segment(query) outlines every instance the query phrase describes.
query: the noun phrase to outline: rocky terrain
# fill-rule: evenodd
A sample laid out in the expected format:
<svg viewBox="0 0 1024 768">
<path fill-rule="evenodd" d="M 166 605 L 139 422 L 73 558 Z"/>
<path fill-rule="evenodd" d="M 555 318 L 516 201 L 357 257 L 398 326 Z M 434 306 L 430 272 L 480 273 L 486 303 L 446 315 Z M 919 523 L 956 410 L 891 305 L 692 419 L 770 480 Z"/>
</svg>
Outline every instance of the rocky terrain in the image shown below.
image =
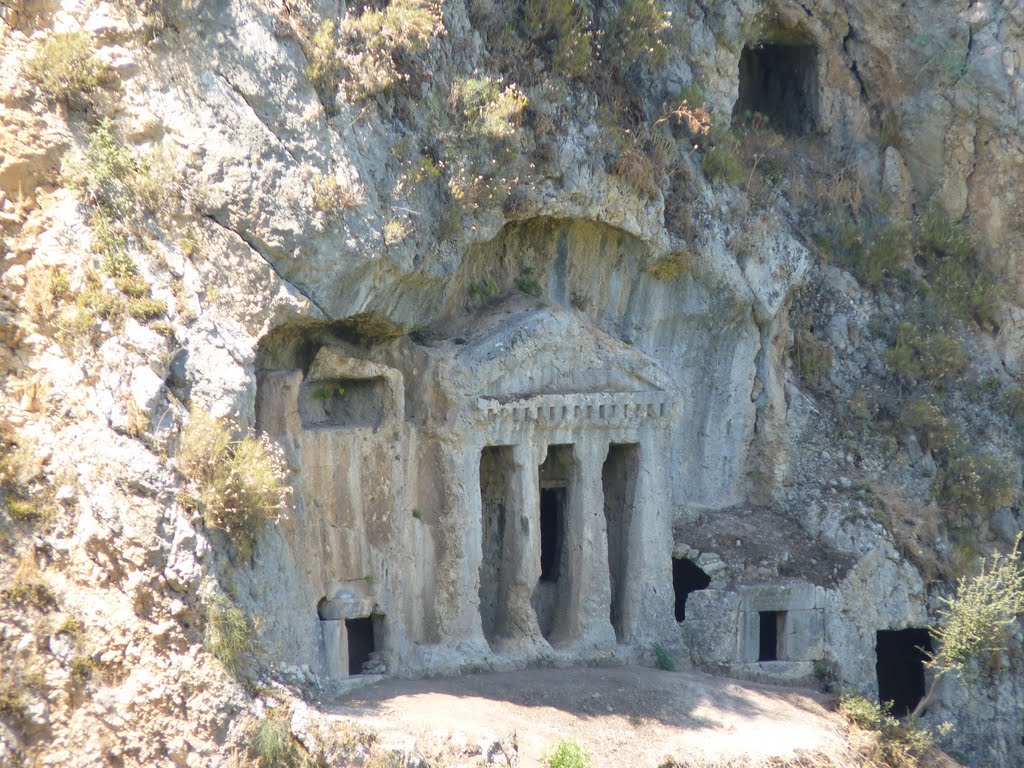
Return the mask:
<svg viewBox="0 0 1024 768">
<path fill-rule="evenodd" d="M 370 723 L 311 736 L 308 715 L 349 701 L 325 653 L 334 583 L 348 585 L 344 605 L 373 604 L 355 618 L 391 621 L 367 672 L 411 678 L 545 665 L 651 663 L 659 656 L 712 673 L 879 696 L 874 633 L 937 625 L 944 596 L 1020 533 L 1024 396 L 1024 282 L 1020 279 L 1024 4 L 791 0 L 397 1 L 346 5 L 335 0 L 0 0 L 0 501 L 0 765 L 402 765 L 447 764 L 492 756 L 374 752 Z M 477 411 L 536 421 L 590 407 L 613 414 L 640 383 L 662 399 L 625 402 L 642 425 L 615 422 L 602 445 L 640 445 L 641 561 L 616 587 L 610 535 L 598 511 L 583 536 L 604 572 L 567 558 L 581 590 L 545 609 L 542 533 L 523 539 L 516 572 L 483 585 L 487 492 L 481 450 L 507 448 L 495 465 L 530 468 L 530 480 L 501 498 L 536 497 L 565 479 L 546 469 L 549 446 L 579 443 L 579 472 L 601 473 L 606 454 L 584 447 L 588 426 L 516 443 L 505 421 L 485 441 Z M 973 662 L 973 677 L 946 676 L 922 721 L 938 745 L 969 766 L 1024 764 L 1024 630 L 1017 620 L 999 652 Z M 763 660 L 749 649 L 756 615 L 788 610 L 814 631 L 785 647 L 793 658 Z M 670 557 L 693 561 L 709 579 L 672 622 Z M 318 428 L 348 419 L 359 428 L 334 438 Z M 330 517 L 357 508 L 358 522 Z"/>
</svg>

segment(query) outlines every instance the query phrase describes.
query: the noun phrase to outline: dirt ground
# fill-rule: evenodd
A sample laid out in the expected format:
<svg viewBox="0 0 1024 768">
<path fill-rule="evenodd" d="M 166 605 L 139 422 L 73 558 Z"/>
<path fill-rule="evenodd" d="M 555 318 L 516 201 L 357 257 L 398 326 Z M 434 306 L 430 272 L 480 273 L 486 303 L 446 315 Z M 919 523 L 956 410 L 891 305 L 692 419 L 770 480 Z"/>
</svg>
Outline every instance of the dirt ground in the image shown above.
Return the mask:
<svg viewBox="0 0 1024 768">
<path fill-rule="evenodd" d="M 618 668 L 542 669 L 415 681 L 388 680 L 355 691 L 320 710 L 333 720 L 352 721 L 397 743 L 437 744 L 439 739 L 471 744 L 481 741 L 514 738 L 522 767 L 541 765 L 541 757 L 562 739 L 574 738 L 589 751 L 593 768 L 655 768 L 670 758 L 682 765 L 714 765 L 755 766 L 773 763 L 772 758 L 791 759 L 799 754 L 815 753 L 837 765 L 859 764 L 848 743 L 846 722 L 828 708 L 827 698 L 811 691 L 750 684 L 689 671 L 671 672 L 631 666 Z"/>
</svg>

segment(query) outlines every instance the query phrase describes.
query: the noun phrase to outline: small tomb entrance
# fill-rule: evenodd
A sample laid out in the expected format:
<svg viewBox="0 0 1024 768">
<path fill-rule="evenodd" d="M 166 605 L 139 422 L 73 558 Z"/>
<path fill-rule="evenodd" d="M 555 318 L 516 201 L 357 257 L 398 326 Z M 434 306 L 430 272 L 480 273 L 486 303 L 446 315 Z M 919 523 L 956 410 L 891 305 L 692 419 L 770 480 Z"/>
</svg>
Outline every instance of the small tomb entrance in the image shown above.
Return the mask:
<svg viewBox="0 0 1024 768">
<path fill-rule="evenodd" d="M 540 576 L 531 600 L 543 636 L 549 640 L 556 634 L 560 624 L 571 624 L 572 618 L 566 615 L 568 598 L 570 591 L 567 562 L 569 546 L 567 540 L 570 531 L 568 517 L 571 500 L 571 486 L 575 462 L 572 444 L 549 446 L 546 459 L 538 468 L 539 495 Z"/>
<path fill-rule="evenodd" d="M 762 42 L 744 46 L 739 63 L 739 93 L 733 112 L 733 120 L 742 122 L 757 114 L 762 115 L 775 130 L 792 135 L 803 135 L 817 129 L 818 99 L 817 49 L 812 45 L 784 44 Z"/>
<path fill-rule="evenodd" d="M 909 628 L 901 630 L 881 630 L 876 633 L 876 667 L 880 702 L 892 702 L 892 715 L 902 717 L 912 712 L 925 694 L 924 664 L 931 656 L 931 637 L 927 628 Z"/>
<path fill-rule="evenodd" d="M 672 571 L 675 602 L 675 618 L 677 622 L 685 621 L 685 608 L 687 598 L 692 592 L 705 589 L 710 585 L 711 579 L 698 565 L 688 558 L 672 558 Z"/>
<path fill-rule="evenodd" d="M 364 665 L 371 660 L 371 654 L 375 651 L 373 619 L 369 617 L 348 619 L 344 620 L 348 641 L 348 657 L 349 667 L 348 672 L 350 676 L 362 674 Z"/>
<path fill-rule="evenodd" d="M 785 611 L 759 611 L 759 647 L 758 662 L 778 661 L 782 656 L 780 645 L 780 641 L 783 636 L 786 613 Z"/>
</svg>

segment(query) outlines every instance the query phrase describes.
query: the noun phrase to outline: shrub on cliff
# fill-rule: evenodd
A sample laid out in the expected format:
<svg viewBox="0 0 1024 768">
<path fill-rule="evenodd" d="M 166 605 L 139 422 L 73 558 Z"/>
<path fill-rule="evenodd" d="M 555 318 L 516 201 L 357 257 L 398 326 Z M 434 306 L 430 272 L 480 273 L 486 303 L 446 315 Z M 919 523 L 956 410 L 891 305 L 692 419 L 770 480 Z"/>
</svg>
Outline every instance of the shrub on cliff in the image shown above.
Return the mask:
<svg viewBox="0 0 1024 768">
<path fill-rule="evenodd" d="M 933 699 L 939 683 L 946 674 L 952 673 L 968 680 L 976 676 L 976 663 L 985 661 L 986 657 L 994 657 L 1007 648 L 1008 630 L 1024 612 L 1024 565 L 1020 550 L 1022 535 L 1018 534 L 1012 549 L 1006 556 L 996 553 L 974 578 L 961 577 L 953 597 L 943 599 L 944 607 L 938 612 L 943 622 L 932 632 L 937 650 L 929 664 L 935 673 L 929 688 L 913 714 L 918 717 L 925 711 Z"/>
<path fill-rule="evenodd" d="M 25 64 L 24 74 L 27 79 L 34 83 L 55 102 L 63 103 L 70 107 L 82 107 L 88 105 L 88 97 L 101 87 L 105 72 L 105 67 L 95 54 L 91 36 L 83 31 L 57 33 L 45 41 L 37 54 Z"/>
<path fill-rule="evenodd" d="M 279 451 L 264 437 L 249 437 L 233 440 L 226 422 L 194 409 L 182 435 L 177 458 L 179 470 L 193 483 L 196 493 L 189 498 L 201 512 L 207 525 L 225 531 L 232 539 L 241 558 L 246 561 L 251 555 L 257 531 L 263 523 L 275 519 L 288 500 L 288 490 L 284 482 L 285 466 Z"/>
</svg>

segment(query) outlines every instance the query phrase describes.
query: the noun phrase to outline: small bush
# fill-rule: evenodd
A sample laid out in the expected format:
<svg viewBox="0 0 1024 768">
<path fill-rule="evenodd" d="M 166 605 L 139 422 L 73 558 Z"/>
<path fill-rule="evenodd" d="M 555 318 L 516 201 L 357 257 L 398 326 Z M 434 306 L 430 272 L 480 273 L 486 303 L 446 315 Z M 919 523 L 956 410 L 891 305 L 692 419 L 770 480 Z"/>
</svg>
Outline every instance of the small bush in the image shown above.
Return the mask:
<svg viewBox="0 0 1024 768">
<path fill-rule="evenodd" d="M 940 492 L 941 500 L 965 512 L 972 513 L 986 519 L 999 509 L 1010 505 L 1013 499 L 1015 483 L 1015 474 L 1008 463 L 992 455 L 979 455 L 963 453 L 951 458 L 944 472 Z"/>
<path fill-rule="evenodd" d="M 63 163 L 62 172 L 68 184 L 81 192 L 84 200 L 90 204 L 105 209 L 111 218 L 125 217 L 135 213 L 134 183 L 137 176 L 146 173 L 147 168 L 144 160 L 115 135 L 113 123 L 105 118 L 94 131 L 84 153 L 80 156 L 70 158 Z"/>
<path fill-rule="evenodd" d="M 658 669 L 664 671 L 675 671 L 675 663 L 672 657 L 664 646 L 660 643 L 656 643 L 653 648 L 655 656 L 655 664 Z"/>
<path fill-rule="evenodd" d="M 253 627 L 249 619 L 242 610 L 235 605 L 228 596 L 221 594 L 215 597 L 209 606 L 207 616 L 207 633 L 205 641 L 205 648 L 220 661 L 231 674 L 238 674 L 257 648 Z"/>
<path fill-rule="evenodd" d="M 91 679 L 95 666 L 95 662 L 89 656 L 77 656 L 71 660 L 70 665 L 69 664 L 72 681 L 78 684 L 82 684 Z"/>
<path fill-rule="evenodd" d="M 657 279 L 668 281 L 675 280 L 691 272 L 694 260 L 693 254 L 688 250 L 670 252 L 663 256 L 647 267 L 645 271 Z"/>
<path fill-rule="evenodd" d="M 313 768 L 316 764 L 292 735 L 290 722 L 283 717 L 269 717 L 259 723 L 253 732 L 249 750 L 261 768 Z"/>
<path fill-rule="evenodd" d="M 542 290 L 534 269 L 528 266 L 524 268 L 520 276 L 516 278 L 515 282 L 518 289 L 524 293 L 536 297 L 540 297 Z"/>
<path fill-rule="evenodd" d="M 201 411 L 194 410 L 182 435 L 178 455 L 179 470 L 198 486 L 198 505 L 207 524 L 224 531 L 230 535 L 242 559 L 247 560 L 251 556 L 257 531 L 263 523 L 275 519 L 288 500 L 288 494 L 284 481 L 284 462 L 278 452 L 266 438 L 246 437 L 240 440 L 232 440 L 227 424 Z"/>
<path fill-rule="evenodd" d="M 547 768 L 590 768 L 591 763 L 589 754 L 576 740 L 563 740 L 557 744 L 553 750 L 542 758 L 543 765 Z"/>
<path fill-rule="evenodd" d="M 799 329 L 795 335 L 794 355 L 797 371 L 801 378 L 809 384 L 820 389 L 826 384 L 833 364 L 833 352 L 831 347 L 825 342 L 818 339 L 809 329 Z"/>
<path fill-rule="evenodd" d="M 385 224 L 382 233 L 383 239 L 387 245 L 394 245 L 400 242 L 408 236 L 411 231 L 407 222 L 402 219 L 396 217 L 388 220 Z"/>
<path fill-rule="evenodd" d="M 747 173 L 739 157 L 739 141 L 733 134 L 723 129 L 713 129 L 708 135 L 710 146 L 706 148 L 701 163 L 702 172 L 709 181 L 721 180 L 730 185 L 737 186 L 745 182 L 747 178 Z"/>
<path fill-rule="evenodd" d="M 435 0 L 394 0 L 381 10 L 369 7 L 359 15 L 348 18 L 342 25 L 342 35 L 348 40 L 343 60 L 350 74 L 350 92 L 354 98 L 363 98 L 388 90 L 397 83 L 409 79 L 408 64 L 444 32 L 441 4 Z"/>
<path fill-rule="evenodd" d="M 472 135 L 479 135 L 492 139 L 506 139 L 515 135 L 529 101 L 514 83 L 503 88 L 498 80 L 486 76 L 457 78 L 452 87 L 448 103 L 464 118 L 466 131 Z"/>
<path fill-rule="evenodd" d="M 585 5 L 574 0 L 528 0 L 525 10 L 524 25 L 526 32 L 548 55 L 552 72 L 557 75 L 572 78 L 582 77 L 590 70 L 593 48 L 593 35 L 590 18 Z"/>
<path fill-rule="evenodd" d="M 867 248 L 861 249 L 857 260 L 856 269 L 858 275 L 868 286 L 877 286 L 883 278 L 893 276 L 900 267 L 909 265 L 911 255 L 913 251 L 910 230 L 906 225 L 899 223 L 891 223 L 880 230 L 874 237 Z"/>
<path fill-rule="evenodd" d="M 167 311 L 167 305 L 165 301 L 149 297 L 131 297 L 126 303 L 126 309 L 127 315 L 140 322 L 148 322 L 165 316 Z"/>
<path fill-rule="evenodd" d="M 105 67 L 95 54 L 91 35 L 83 31 L 56 33 L 46 41 L 39 52 L 26 64 L 24 74 L 54 101 L 77 107 L 86 105 L 88 96 L 100 88 L 104 79 Z"/>
<path fill-rule="evenodd" d="M 311 186 L 313 205 L 317 211 L 327 213 L 337 210 L 349 210 L 361 206 L 365 201 L 365 194 L 357 182 L 340 183 L 335 174 L 328 174 L 316 173 L 311 180 Z"/>
<path fill-rule="evenodd" d="M 341 63 L 338 54 L 339 49 L 336 37 L 336 26 L 332 20 L 328 19 L 321 23 L 303 48 L 307 60 L 306 75 L 324 104 L 332 106 L 336 94 Z"/>
<path fill-rule="evenodd" d="M 922 336 L 918 328 L 911 323 L 901 322 L 898 327 L 895 342 L 884 354 L 887 368 L 905 384 L 913 386 L 922 380 L 938 385 L 959 379 L 968 365 L 968 356 L 957 336 L 951 333 L 938 331 Z"/>
<path fill-rule="evenodd" d="M 891 768 L 917 768 L 921 759 L 925 758 L 934 747 L 934 739 L 931 733 L 912 717 L 908 718 L 902 723 L 889 713 L 891 703 L 880 706 L 859 696 L 843 693 L 840 698 L 840 713 L 851 723 L 864 730 L 876 732 L 877 736 L 876 744 L 864 748 L 869 758 Z"/>
<path fill-rule="evenodd" d="M 972 661 L 985 653 L 995 653 L 1005 648 L 1006 632 L 1024 612 L 1024 570 L 1020 550 L 1021 537 L 1019 533 L 1011 552 L 1005 556 L 995 553 L 991 560 L 978 576 L 971 579 L 960 577 L 954 597 L 943 600 L 945 606 L 939 612 L 944 622 L 933 632 L 939 648 L 934 665 L 941 672 L 952 671 L 965 676 Z"/>
<path fill-rule="evenodd" d="M 923 397 L 913 401 L 904 408 L 900 418 L 904 428 L 914 431 L 923 449 L 928 450 L 948 450 L 958 438 L 957 431 L 944 416 L 940 408 L 927 398 Z"/>
<path fill-rule="evenodd" d="M 653 68 L 661 67 L 666 61 L 668 54 L 667 35 L 671 28 L 671 13 L 663 8 L 657 0 L 625 0 L 611 24 L 609 31 L 611 59 L 626 68 L 639 64 L 643 64 Z"/>
<path fill-rule="evenodd" d="M 1002 397 L 1002 405 L 1003 409 L 1014 422 L 1018 429 L 1024 427 L 1024 386 L 1014 385 L 1007 388 Z"/>
</svg>

